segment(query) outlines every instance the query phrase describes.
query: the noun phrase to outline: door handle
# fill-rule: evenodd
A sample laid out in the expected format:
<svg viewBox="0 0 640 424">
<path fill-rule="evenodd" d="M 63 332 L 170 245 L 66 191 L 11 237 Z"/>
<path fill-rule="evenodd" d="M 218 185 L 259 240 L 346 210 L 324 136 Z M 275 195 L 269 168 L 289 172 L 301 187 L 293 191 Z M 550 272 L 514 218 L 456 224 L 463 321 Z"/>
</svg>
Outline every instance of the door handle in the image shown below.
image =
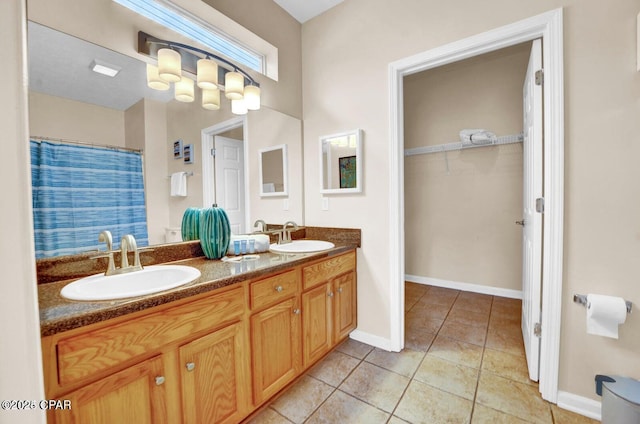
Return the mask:
<svg viewBox="0 0 640 424">
<path fill-rule="evenodd" d="M 515 224 L 523 226 L 525 226 L 525 220 L 523 219 L 524 220 L 515 221 Z"/>
</svg>

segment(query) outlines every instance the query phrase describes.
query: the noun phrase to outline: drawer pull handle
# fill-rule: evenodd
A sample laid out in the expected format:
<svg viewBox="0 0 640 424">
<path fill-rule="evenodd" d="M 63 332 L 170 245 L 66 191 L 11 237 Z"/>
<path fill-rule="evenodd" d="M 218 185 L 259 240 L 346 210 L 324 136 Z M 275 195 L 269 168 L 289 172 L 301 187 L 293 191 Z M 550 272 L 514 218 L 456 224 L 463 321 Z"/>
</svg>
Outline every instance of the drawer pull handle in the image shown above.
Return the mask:
<svg viewBox="0 0 640 424">
<path fill-rule="evenodd" d="M 293 312 L 295 315 L 299 315 L 301 311 L 299 310 L 301 309 L 294 309 Z"/>
<path fill-rule="evenodd" d="M 281 286 L 276 286 L 275 289 L 276 292 L 281 292 L 283 291 L 283 287 Z"/>
<path fill-rule="evenodd" d="M 163 376 L 156 376 L 155 378 L 155 382 L 158 386 L 163 384 L 165 381 L 165 377 Z"/>
<path fill-rule="evenodd" d="M 186 362 L 186 367 L 187 371 L 193 371 L 195 368 L 195 363 L 193 362 L 188 362 L 187 364 Z"/>
</svg>

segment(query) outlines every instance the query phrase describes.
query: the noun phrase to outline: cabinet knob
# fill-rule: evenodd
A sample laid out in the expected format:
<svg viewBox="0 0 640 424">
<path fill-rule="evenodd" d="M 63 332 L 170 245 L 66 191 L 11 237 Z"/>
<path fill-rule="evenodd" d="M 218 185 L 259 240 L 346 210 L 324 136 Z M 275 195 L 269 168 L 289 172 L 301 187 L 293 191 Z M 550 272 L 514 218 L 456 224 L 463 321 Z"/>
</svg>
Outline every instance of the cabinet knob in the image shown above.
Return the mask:
<svg viewBox="0 0 640 424">
<path fill-rule="evenodd" d="M 295 315 L 299 315 L 301 311 L 299 310 L 301 309 L 294 309 L 293 312 Z"/>
<path fill-rule="evenodd" d="M 275 289 L 275 291 L 280 292 L 282 292 L 283 291 L 283 287 L 281 286 L 276 286 Z"/>
<path fill-rule="evenodd" d="M 333 297 L 334 295 L 334 293 L 333 292 L 329 292 L 328 295 L 329 297 Z"/>
<path fill-rule="evenodd" d="M 195 368 L 195 363 L 193 362 L 188 362 L 187 364 L 186 362 L 186 367 L 187 371 L 193 371 Z"/>
<path fill-rule="evenodd" d="M 165 377 L 163 376 L 156 376 L 155 378 L 155 382 L 158 386 L 163 384 L 165 381 Z"/>
<path fill-rule="evenodd" d="M 340 287 L 337 289 L 338 293 L 342 293 L 343 289 L 344 288 Z"/>
</svg>

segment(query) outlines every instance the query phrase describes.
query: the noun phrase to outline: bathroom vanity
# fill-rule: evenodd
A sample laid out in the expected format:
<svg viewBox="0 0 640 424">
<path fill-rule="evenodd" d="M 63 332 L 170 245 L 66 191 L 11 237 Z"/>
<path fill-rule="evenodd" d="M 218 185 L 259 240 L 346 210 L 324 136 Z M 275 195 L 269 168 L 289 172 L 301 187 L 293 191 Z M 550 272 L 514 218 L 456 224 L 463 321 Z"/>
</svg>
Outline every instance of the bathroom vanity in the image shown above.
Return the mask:
<svg viewBox="0 0 640 424">
<path fill-rule="evenodd" d="M 124 422 L 148 423 L 237 423 L 248 417 L 344 340 L 356 326 L 356 247 L 343 245 L 325 252 L 293 255 L 262 253 L 259 260 L 234 263 L 193 258 L 178 263 L 199 268 L 202 274 L 199 279 L 182 287 L 151 296 L 108 302 L 68 302 L 56 295 L 65 281 L 40 285 L 41 313 L 46 399 L 70 399 L 72 410 L 49 411 L 49 423 L 101 423 Z"/>
</svg>

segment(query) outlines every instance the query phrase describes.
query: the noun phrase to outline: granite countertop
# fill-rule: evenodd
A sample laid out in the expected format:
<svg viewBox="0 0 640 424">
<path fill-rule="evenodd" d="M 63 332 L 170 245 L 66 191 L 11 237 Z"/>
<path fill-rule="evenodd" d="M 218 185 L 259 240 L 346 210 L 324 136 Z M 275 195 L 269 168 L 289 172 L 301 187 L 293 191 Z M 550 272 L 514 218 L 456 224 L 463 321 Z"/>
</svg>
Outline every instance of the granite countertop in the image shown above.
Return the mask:
<svg viewBox="0 0 640 424">
<path fill-rule="evenodd" d="M 355 249 L 357 245 L 335 243 L 336 247 L 327 251 L 303 254 L 279 254 L 268 252 L 260 253 L 258 259 L 239 262 L 224 262 L 220 260 L 211 260 L 201 257 L 180 260 L 166 263 L 192 266 L 200 270 L 202 276 L 188 284 L 155 294 L 111 301 L 71 301 L 60 296 L 60 289 L 77 278 L 70 279 L 38 285 L 40 312 L 41 336 L 47 336 L 135 312 L 217 289 L 282 270 L 314 260 L 336 255 Z"/>
</svg>

